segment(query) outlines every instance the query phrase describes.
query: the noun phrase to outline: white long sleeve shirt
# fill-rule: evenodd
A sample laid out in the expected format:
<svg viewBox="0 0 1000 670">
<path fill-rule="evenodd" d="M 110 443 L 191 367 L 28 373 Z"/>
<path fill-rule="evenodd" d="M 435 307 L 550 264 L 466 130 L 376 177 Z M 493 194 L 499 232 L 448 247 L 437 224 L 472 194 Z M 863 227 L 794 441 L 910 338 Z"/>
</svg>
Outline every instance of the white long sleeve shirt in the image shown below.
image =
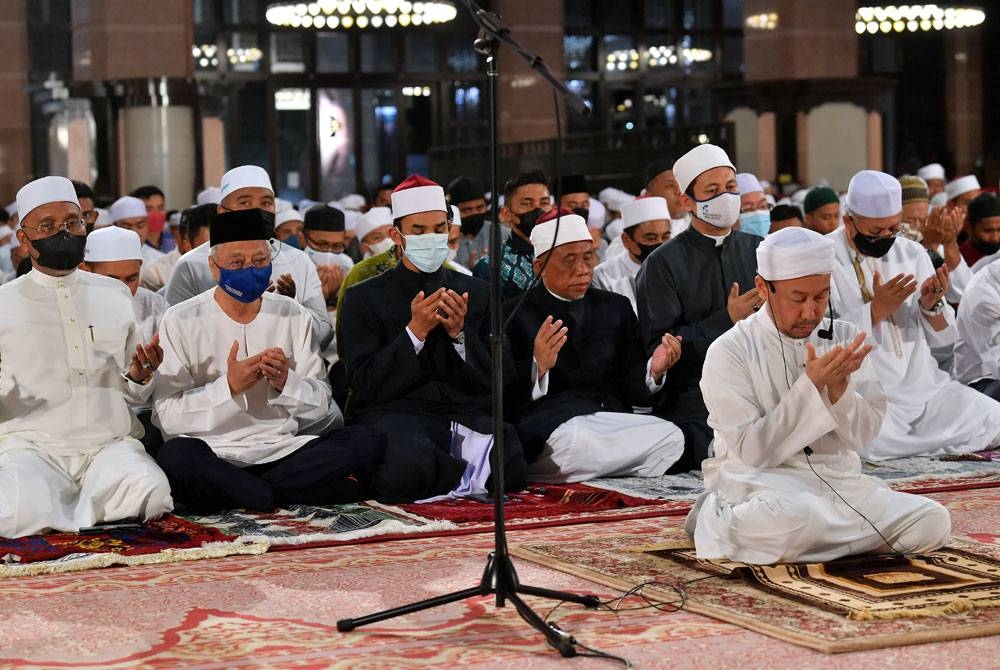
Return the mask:
<svg viewBox="0 0 1000 670">
<path fill-rule="evenodd" d="M 0 288 L 0 449 L 6 438 L 21 438 L 42 449 L 60 453 L 89 453 L 106 443 L 141 434 L 139 425 L 134 422 L 128 403 L 140 404 L 148 398 L 152 388 L 128 382 L 122 376 L 140 339 L 129 289 L 117 280 L 79 270 L 60 278 L 34 270 Z"/>
<path fill-rule="evenodd" d="M 333 337 L 333 329 L 330 323 L 320 280 L 314 263 L 305 253 L 284 243 L 280 243 L 280 250 L 272 260 L 272 281 L 276 281 L 282 274 L 290 274 L 295 282 L 295 300 L 307 309 L 320 347 L 324 349 Z M 180 257 L 166 286 L 165 296 L 171 305 L 175 305 L 217 286 L 209 265 L 210 246 L 207 242 Z"/>
<path fill-rule="evenodd" d="M 133 306 L 136 319 L 141 335 L 142 342 L 147 344 L 151 342 L 153 336 L 158 330 L 160 322 L 170 305 L 163 296 L 140 286 L 133 298 Z"/>
<path fill-rule="evenodd" d="M 968 384 L 984 378 L 1000 379 L 1000 265 L 991 263 L 975 274 L 958 309 L 957 322 L 958 339 L 955 346 L 954 377 L 963 383 Z"/>
<path fill-rule="evenodd" d="M 160 326 L 160 341 L 164 354 L 155 389 L 153 422 L 160 427 L 165 439 L 182 436 L 204 440 L 221 458 L 239 465 L 267 463 L 282 458 L 312 440 L 325 429 L 343 424 L 343 416 L 333 399 L 307 309 L 287 297 L 264 293 L 258 315 L 248 324 L 240 324 L 226 315 L 215 300 L 215 289 L 211 289 L 168 310 Z M 282 392 L 278 392 L 263 378 L 249 390 L 234 396 L 229 389 L 227 359 L 234 340 L 239 343 L 238 361 L 273 347 L 280 347 L 289 359 L 289 373 Z M 310 434 L 296 434 L 306 425 L 310 426 Z"/>
<path fill-rule="evenodd" d="M 595 268 L 593 276 L 593 286 L 597 288 L 620 294 L 628 298 L 632 305 L 633 311 L 637 313 L 636 292 L 636 277 L 641 265 L 633 260 L 629 252 L 610 256 Z"/>
<path fill-rule="evenodd" d="M 180 250 L 176 248 L 147 264 L 144 262 L 141 273 L 141 278 L 142 286 L 152 291 L 158 291 L 165 286 L 172 274 L 174 268 L 181 255 Z"/>
</svg>

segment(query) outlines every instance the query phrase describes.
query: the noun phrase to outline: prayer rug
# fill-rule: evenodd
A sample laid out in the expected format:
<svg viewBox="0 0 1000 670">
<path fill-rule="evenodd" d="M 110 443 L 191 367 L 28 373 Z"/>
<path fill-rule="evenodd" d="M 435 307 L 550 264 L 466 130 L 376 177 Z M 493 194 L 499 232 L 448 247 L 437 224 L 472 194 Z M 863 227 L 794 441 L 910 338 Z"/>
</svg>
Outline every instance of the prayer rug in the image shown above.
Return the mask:
<svg viewBox="0 0 1000 670">
<path fill-rule="evenodd" d="M 0 577 L 14 577 L 69 572 L 116 565 L 141 565 L 219 557 L 240 554 L 259 554 L 267 550 L 267 545 L 233 538 L 217 529 L 208 527 L 173 515 L 168 515 L 162 519 L 149 523 L 141 531 L 110 534 L 84 535 L 72 533 L 54 533 L 14 539 L 0 538 Z"/>
<path fill-rule="evenodd" d="M 811 565 L 748 566 L 724 561 L 698 561 L 681 527 L 665 528 L 655 536 L 596 534 L 581 540 L 522 545 L 512 548 L 513 555 L 615 588 L 629 589 L 643 585 L 643 593 L 651 599 L 675 604 L 682 593 L 685 609 L 828 654 L 1000 634 L 1000 547 L 955 539 L 949 548 L 911 559 L 886 557 L 843 560 Z"/>
</svg>

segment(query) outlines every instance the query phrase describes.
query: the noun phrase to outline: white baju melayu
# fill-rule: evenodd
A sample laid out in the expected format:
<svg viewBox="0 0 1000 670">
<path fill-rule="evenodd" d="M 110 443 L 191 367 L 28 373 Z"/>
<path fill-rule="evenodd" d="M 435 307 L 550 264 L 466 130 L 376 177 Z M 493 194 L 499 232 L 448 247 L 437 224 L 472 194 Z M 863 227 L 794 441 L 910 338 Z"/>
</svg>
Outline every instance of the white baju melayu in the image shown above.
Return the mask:
<svg viewBox="0 0 1000 670">
<path fill-rule="evenodd" d="M 163 296 L 140 286 L 133 297 L 132 302 L 134 312 L 139 329 L 141 341 L 145 343 L 151 342 L 153 336 L 158 330 L 159 324 L 170 305 Z"/>
<path fill-rule="evenodd" d="M 990 448 L 1000 443 L 1000 404 L 952 379 L 937 366 L 930 349 L 953 344 L 956 336 L 954 310 L 946 304 L 943 313 L 949 326 L 937 332 L 919 309 L 919 287 L 892 316 L 873 327 L 870 304 L 864 302 L 854 261 L 856 253 L 848 245 L 845 229 L 841 228 L 827 235 L 836 243 L 836 262 L 831 283 L 831 307 L 837 316 L 851 323 L 869 335 L 869 341 L 876 345 L 870 357 L 888 398 L 887 412 L 880 433 L 865 449 L 864 457 L 877 460 L 914 456 L 970 452 Z M 858 256 L 857 263 L 868 291 L 872 291 L 873 274 L 878 270 L 883 283 L 900 273 L 914 275 L 918 286 L 935 272 L 925 250 L 920 244 L 898 236 L 889 252 L 881 258 Z"/>
<path fill-rule="evenodd" d="M 965 385 L 984 379 L 1000 380 L 1000 264 L 992 264 L 975 274 L 965 298 L 959 306 L 957 317 L 958 338 L 955 347 L 954 377 Z"/>
<path fill-rule="evenodd" d="M 207 443 L 219 457 L 239 467 L 267 463 L 283 458 L 331 429 L 344 425 L 342 413 L 332 399 L 322 359 L 313 335 L 310 315 L 306 309 L 288 297 L 264 293 L 258 315 L 248 324 L 237 323 L 224 313 L 215 300 L 215 289 L 211 289 L 168 310 L 160 326 L 160 341 L 164 354 L 155 389 L 153 423 L 162 430 L 165 441 L 177 437 L 197 438 Z M 264 380 L 234 398 L 227 379 L 227 358 L 233 342 L 239 342 L 238 361 L 273 347 L 280 347 L 289 359 L 289 372 L 283 391 L 279 393 Z"/>
<path fill-rule="evenodd" d="M 142 403 L 152 389 L 123 380 L 122 375 L 140 338 L 127 287 L 117 280 L 79 270 L 58 278 L 34 270 L 0 289 L 0 432 L 0 536 L 17 537 L 49 529 L 70 532 L 102 522 L 136 517 L 148 520 L 170 511 L 173 506 L 167 479 L 134 437 L 141 429 L 129 410 L 128 403 Z"/>
<path fill-rule="evenodd" d="M 641 265 L 633 260 L 630 254 L 626 252 L 610 257 L 594 269 L 593 278 L 594 287 L 616 293 L 627 297 L 632 305 L 633 311 L 637 313 L 636 292 L 636 277 Z"/>
<path fill-rule="evenodd" d="M 142 260 L 142 264 L 148 267 L 165 256 L 164 253 L 147 244 L 143 244 L 141 248 Z"/>
<path fill-rule="evenodd" d="M 819 338 L 816 330 L 806 340 L 780 336 L 766 307 L 738 323 L 709 347 L 700 384 L 714 434 L 714 457 L 702 462 L 706 490 L 688 517 L 686 528 L 694 540 L 699 559 L 727 559 L 756 564 L 829 561 L 842 556 L 885 549 L 885 545 L 869 524 L 813 473 L 808 462 L 839 494 L 874 524 L 898 552 L 932 551 L 948 542 L 951 518 L 941 505 L 923 497 L 891 491 L 882 481 L 862 474 L 859 453 L 878 432 L 885 412 L 885 398 L 869 360 L 852 377 L 843 396 L 833 405 L 805 374 L 806 343 L 811 341 L 819 357 L 838 344 L 850 344 L 858 331 L 850 324 L 835 320 L 833 341 Z M 804 447 L 814 450 L 808 461 Z"/>
<path fill-rule="evenodd" d="M 312 320 L 312 326 L 320 348 L 325 348 L 332 339 L 333 333 L 320 280 L 314 263 L 305 253 L 284 243 L 279 243 L 279 251 L 272 260 L 272 281 L 276 281 L 283 274 L 290 274 L 295 282 L 295 300 L 306 308 Z M 217 283 L 213 278 L 209 264 L 210 243 L 206 242 L 185 254 L 179 259 L 166 286 L 165 296 L 171 305 L 175 305 L 215 287 Z"/>
<path fill-rule="evenodd" d="M 178 248 L 174 249 L 155 260 L 148 265 L 143 265 L 141 273 L 141 285 L 146 288 L 152 291 L 158 291 L 166 285 L 181 254 Z"/>
</svg>

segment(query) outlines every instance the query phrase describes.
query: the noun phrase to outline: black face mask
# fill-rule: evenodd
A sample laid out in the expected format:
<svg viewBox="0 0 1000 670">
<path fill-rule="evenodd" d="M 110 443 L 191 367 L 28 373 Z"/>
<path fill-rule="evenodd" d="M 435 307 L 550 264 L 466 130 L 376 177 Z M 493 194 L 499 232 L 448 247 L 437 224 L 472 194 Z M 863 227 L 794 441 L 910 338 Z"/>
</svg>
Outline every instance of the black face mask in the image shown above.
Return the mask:
<svg viewBox="0 0 1000 670">
<path fill-rule="evenodd" d="M 542 208 L 536 208 L 527 212 L 517 215 L 518 221 L 515 225 L 526 237 L 530 237 L 531 232 L 535 225 L 538 219 L 542 216 L 543 212 Z"/>
<path fill-rule="evenodd" d="M 32 270 L 32 263 L 30 257 L 26 257 L 19 263 L 16 269 L 16 276 L 20 277 L 26 274 Z"/>
<path fill-rule="evenodd" d="M 461 231 L 463 235 L 475 236 L 480 232 L 484 225 L 488 214 L 484 211 L 483 213 L 473 214 L 461 218 Z"/>
<path fill-rule="evenodd" d="M 640 250 L 639 259 L 640 264 L 644 262 L 649 256 L 652 253 L 661 245 L 660 243 L 654 244 L 643 244 L 636 242 L 636 243 Z"/>
<path fill-rule="evenodd" d="M 896 239 L 895 235 L 888 237 L 869 237 L 856 232 L 852 239 L 858 251 L 866 256 L 880 258 L 886 255 L 892 247 Z"/>
<path fill-rule="evenodd" d="M 586 223 L 589 221 L 589 209 L 582 207 L 578 207 L 571 210 L 576 214 L 582 217 Z"/>
<path fill-rule="evenodd" d="M 57 270 L 68 270 L 78 267 L 83 260 L 85 251 L 86 235 L 73 235 L 64 230 L 46 238 L 30 241 L 32 246 L 38 251 L 39 255 L 36 261 L 42 267 Z"/>
<path fill-rule="evenodd" d="M 265 233 L 268 239 L 273 238 L 275 233 L 275 214 L 265 210 L 261 210 L 264 223 Z"/>
<path fill-rule="evenodd" d="M 1000 243 L 988 242 L 972 239 L 972 246 L 981 253 L 988 256 L 997 253 L 1000 249 Z"/>
</svg>

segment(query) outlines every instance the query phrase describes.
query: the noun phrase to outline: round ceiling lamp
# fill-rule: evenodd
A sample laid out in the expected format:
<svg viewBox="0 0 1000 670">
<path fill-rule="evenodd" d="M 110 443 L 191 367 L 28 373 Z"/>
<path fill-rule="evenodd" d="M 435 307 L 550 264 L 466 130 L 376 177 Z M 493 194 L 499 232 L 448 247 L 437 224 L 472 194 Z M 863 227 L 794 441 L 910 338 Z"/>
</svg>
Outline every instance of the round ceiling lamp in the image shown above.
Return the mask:
<svg viewBox="0 0 1000 670">
<path fill-rule="evenodd" d="M 433 0 L 412 2 L 408 0 L 317 0 L 313 2 L 281 2 L 269 4 L 266 13 L 267 21 L 274 26 L 322 30 L 408 27 L 441 24 L 454 20 L 458 14 L 454 4 L 448 0 Z"/>
<path fill-rule="evenodd" d="M 977 7 L 946 7 L 931 4 L 927 5 L 911 5 L 876 7 L 860 7 L 857 11 L 855 29 L 857 34 L 898 33 L 907 32 L 952 30 L 978 26 L 985 21 L 986 16 L 984 11 Z"/>
</svg>

